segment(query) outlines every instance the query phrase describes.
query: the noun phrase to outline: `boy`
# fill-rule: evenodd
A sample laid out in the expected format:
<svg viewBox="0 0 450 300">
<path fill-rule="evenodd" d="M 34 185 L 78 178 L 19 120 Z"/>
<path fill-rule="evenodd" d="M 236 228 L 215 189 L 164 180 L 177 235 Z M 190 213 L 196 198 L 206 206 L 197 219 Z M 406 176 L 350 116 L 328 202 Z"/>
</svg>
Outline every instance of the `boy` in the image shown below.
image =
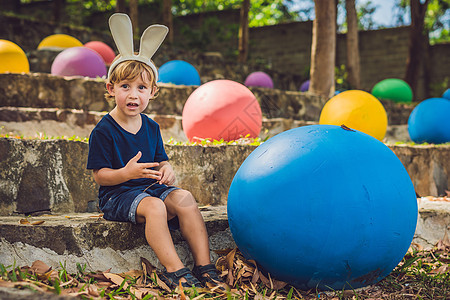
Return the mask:
<svg viewBox="0 0 450 300">
<path fill-rule="evenodd" d="M 213 285 L 222 282 L 218 276 L 215 266 L 211 265 L 207 231 L 196 201 L 190 192 L 170 185 L 175 182 L 175 175 L 165 152 L 158 124 L 142 113 L 157 93 L 157 71 L 151 59 L 167 33 L 162 26 L 150 30 L 157 38 L 147 35 L 148 28 L 141 39 L 141 50 L 138 56 L 129 52 L 133 45 L 123 45 L 133 38 L 122 36 L 131 34 L 131 22 L 126 14 L 115 14 L 110 19 L 110 28 L 120 53 L 110 68 L 106 85 L 107 92 L 106 97 L 115 100 L 115 107 L 109 114 L 105 115 L 93 130 L 89 140 L 89 151 L 87 168 L 92 169 L 95 181 L 100 185 L 99 194 L 100 207 L 104 214 L 104 219 L 137 223 L 145 223 L 145 237 L 165 269 L 160 277 L 169 287 L 174 288 L 181 282 L 184 287 L 201 286 L 208 282 Z M 193 273 L 183 265 L 175 250 L 169 229 L 179 228 L 191 249 L 195 263 Z"/>
</svg>

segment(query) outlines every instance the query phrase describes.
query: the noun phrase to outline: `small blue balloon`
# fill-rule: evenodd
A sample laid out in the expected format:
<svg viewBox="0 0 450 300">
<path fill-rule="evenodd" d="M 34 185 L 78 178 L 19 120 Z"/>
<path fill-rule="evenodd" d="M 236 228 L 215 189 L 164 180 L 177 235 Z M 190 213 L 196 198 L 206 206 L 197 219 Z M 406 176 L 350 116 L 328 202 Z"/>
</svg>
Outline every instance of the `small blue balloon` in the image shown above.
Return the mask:
<svg viewBox="0 0 450 300">
<path fill-rule="evenodd" d="M 443 98 L 431 98 L 421 102 L 421 103 L 414 108 L 409 117 L 408 122 L 408 130 L 411 140 L 417 143 L 424 143 L 424 142 L 437 144 L 450 142 L 450 124 L 449 120 L 450 112 L 450 100 Z"/>
<path fill-rule="evenodd" d="M 448 89 L 443 93 L 442 98 L 449 99 L 450 101 L 450 89 Z"/>
<path fill-rule="evenodd" d="M 159 69 L 159 80 L 158 82 L 175 84 L 176 85 L 185 85 L 189 86 L 194 85 L 201 85 L 201 80 L 199 74 L 195 67 L 189 63 L 181 60 L 174 60 L 166 63 L 162 65 Z"/>
<path fill-rule="evenodd" d="M 399 159 L 385 144 L 364 133 L 335 125 L 313 125 L 288 130 L 271 138 L 254 150 L 241 165 L 230 186 L 227 205 L 230 230 L 237 245 L 246 258 L 255 260 L 263 271 L 270 273 L 272 277 L 289 283 L 301 289 L 328 289 L 357 288 L 375 283 L 389 274 L 398 264 L 407 252 L 415 232 L 418 210 L 414 187 L 407 172 Z"/>
</svg>

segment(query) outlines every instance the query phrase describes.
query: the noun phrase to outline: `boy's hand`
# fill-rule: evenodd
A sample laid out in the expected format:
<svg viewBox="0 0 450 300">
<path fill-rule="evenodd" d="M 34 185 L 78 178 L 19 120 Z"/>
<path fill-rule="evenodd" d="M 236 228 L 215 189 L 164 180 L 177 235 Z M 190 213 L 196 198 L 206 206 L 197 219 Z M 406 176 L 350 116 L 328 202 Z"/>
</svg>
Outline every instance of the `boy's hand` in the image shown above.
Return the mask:
<svg viewBox="0 0 450 300">
<path fill-rule="evenodd" d="M 160 166 L 159 170 L 162 174 L 159 184 L 161 184 L 172 185 L 175 181 L 175 174 L 170 164 L 166 161 L 161 163 L 161 168 Z"/>
<path fill-rule="evenodd" d="M 131 179 L 148 178 L 155 179 L 159 181 L 162 180 L 162 172 L 160 171 L 152 170 L 151 168 L 159 166 L 159 163 L 155 162 L 151 163 L 138 163 L 138 161 L 142 155 L 141 151 L 139 151 L 136 156 L 130 159 L 124 168 Z"/>
</svg>

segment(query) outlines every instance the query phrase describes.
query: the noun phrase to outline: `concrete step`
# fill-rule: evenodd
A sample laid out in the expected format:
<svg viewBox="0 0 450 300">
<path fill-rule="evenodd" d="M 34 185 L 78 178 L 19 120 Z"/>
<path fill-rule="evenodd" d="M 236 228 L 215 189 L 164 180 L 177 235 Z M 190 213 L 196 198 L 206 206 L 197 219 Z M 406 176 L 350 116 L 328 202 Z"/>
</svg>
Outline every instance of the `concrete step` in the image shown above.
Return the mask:
<svg viewBox="0 0 450 300">
<path fill-rule="evenodd" d="M 86 264 L 89 270 L 105 270 L 112 268 L 111 272 L 123 272 L 134 269 L 140 269 L 140 257 L 144 257 L 157 267 L 161 267 L 155 255 L 145 241 L 143 225 L 106 221 L 97 214 L 83 214 L 44 215 L 26 218 L 31 224 L 21 224 L 20 220 L 25 217 L 21 216 L 0 217 L 0 263 L 6 265 L 15 264 L 20 266 L 29 265 L 37 259 L 41 260 L 54 267 L 58 267 L 61 262 L 69 272 L 76 272 L 76 263 Z M 418 222 L 413 243 L 419 245 L 425 249 L 430 249 L 440 240 L 450 235 L 450 199 L 429 197 L 427 198 L 418 198 L 419 210 Z M 208 231 L 212 258 L 214 262 L 219 257 L 214 251 L 236 247 L 229 229 L 225 206 L 210 206 L 201 208 Z M 186 265 L 192 267 L 193 260 L 186 243 L 178 231 L 173 233 L 173 238 L 178 254 Z M 30 225 L 39 221 L 44 222 L 38 225 Z"/>
<path fill-rule="evenodd" d="M 0 134 L 8 134 L 12 136 L 21 136 L 33 138 L 70 136 L 77 136 L 81 138 L 89 137 L 90 133 L 97 123 L 106 112 L 87 111 L 72 109 L 44 108 L 18 107 L 0 107 Z M 182 117 L 175 115 L 162 115 L 150 114 L 148 115 L 160 125 L 162 136 L 164 141 L 168 141 L 172 139 L 177 142 L 186 142 L 187 138 L 183 130 L 182 123 Z M 319 123 L 315 121 L 303 121 L 291 119 L 279 118 L 269 119 L 263 117 L 262 127 L 259 137 L 264 140 L 277 134 L 290 129 L 302 126 L 317 124 Z M 387 130 L 384 142 L 390 143 L 410 141 L 407 125 L 390 125 Z"/>
</svg>

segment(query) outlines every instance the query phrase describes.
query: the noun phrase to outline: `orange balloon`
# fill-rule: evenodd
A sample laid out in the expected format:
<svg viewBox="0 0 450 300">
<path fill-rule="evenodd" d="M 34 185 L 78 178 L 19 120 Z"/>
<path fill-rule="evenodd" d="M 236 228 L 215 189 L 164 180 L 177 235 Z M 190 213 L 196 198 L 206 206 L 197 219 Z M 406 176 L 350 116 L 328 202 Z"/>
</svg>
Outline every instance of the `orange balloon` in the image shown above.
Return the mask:
<svg viewBox="0 0 450 300">
<path fill-rule="evenodd" d="M 349 90 L 340 93 L 329 100 L 322 109 L 320 117 L 319 124 L 335 125 L 339 126 L 343 124 L 352 129 L 358 130 L 370 135 L 382 141 L 386 133 L 388 121 L 386 112 L 380 101 L 372 95 L 364 91 L 358 90 Z"/>
</svg>

